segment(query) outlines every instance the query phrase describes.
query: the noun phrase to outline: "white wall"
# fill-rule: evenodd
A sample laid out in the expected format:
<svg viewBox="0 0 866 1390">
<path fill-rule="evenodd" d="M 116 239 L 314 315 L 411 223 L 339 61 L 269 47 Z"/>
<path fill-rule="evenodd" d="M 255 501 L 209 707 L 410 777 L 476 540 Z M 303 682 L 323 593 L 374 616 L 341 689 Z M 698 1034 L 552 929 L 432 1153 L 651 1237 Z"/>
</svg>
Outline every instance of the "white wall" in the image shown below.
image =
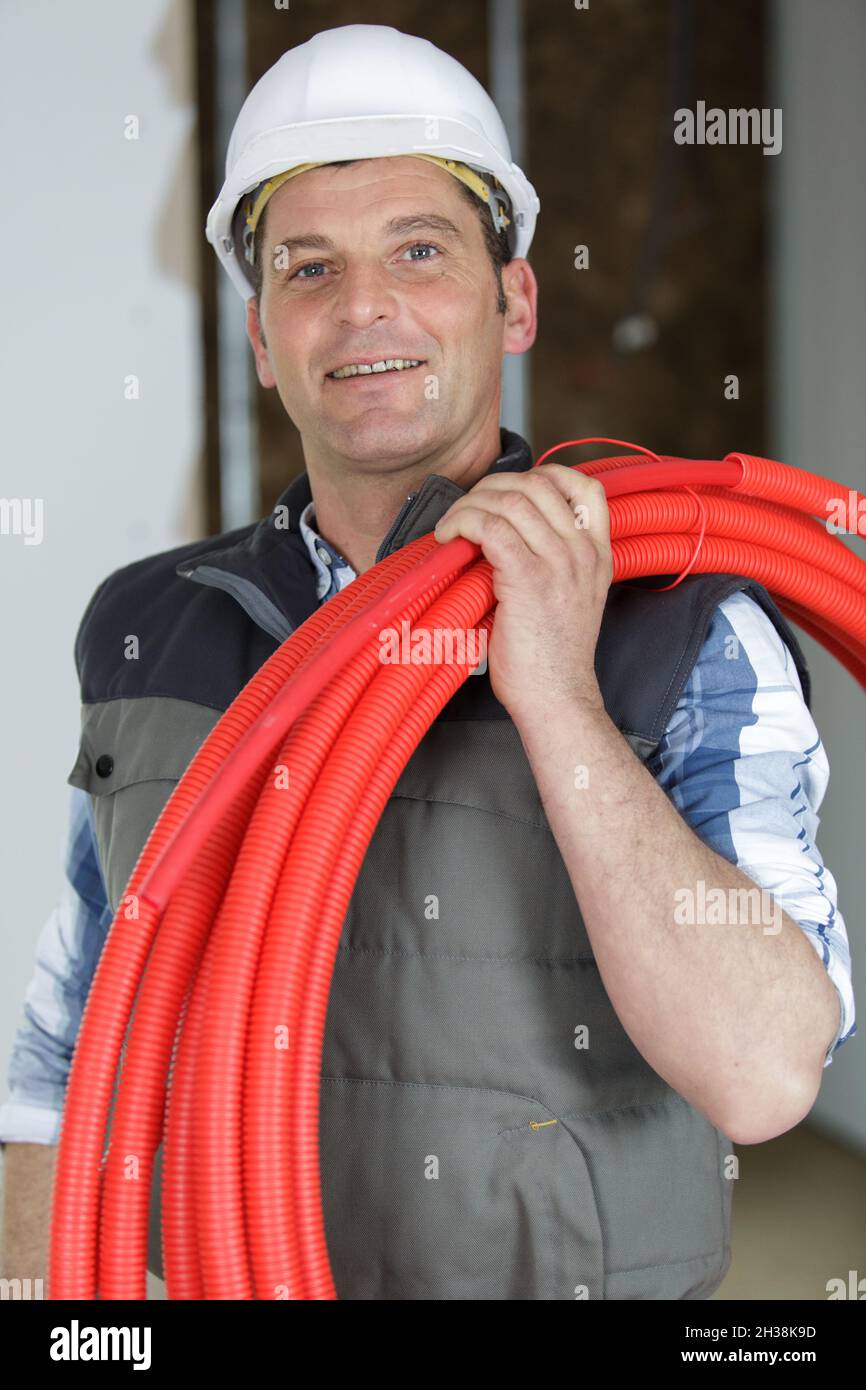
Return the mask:
<svg viewBox="0 0 866 1390">
<path fill-rule="evenodd" d="M 774 286 L 770 363 L 773 398 L 773 456 L 866 492 L 866 276 L 863 259 L 866 230 L 866 90 L 862 79 L 866 49 L 866 9 L 861 0 L 834 0 L 818 5 L 806 0 L 776 0 L 774 15 L 776 36 L 773 105 L 783 108 L 783 150 L 772 158 L 774 181 L 772 265 Z M 866 1150 L 866 702 L 866 694 L 838 662 L 804 634 L 802 641 L 813 675 L 813 713 L 828 752 L 831 775 L 817 844 L 838 885 L 839 900 L 852 948 L 859 1034 L 845 1044 L 826 1071 L 813 1118 L 830 1132 Z M 866 541 L 849 539 L 852 549 L 866 559 Z"/>
<path fill-rule="evenodd" d="M 3 131 L 0 266 L 4 314 L 0 366 L 0 497 L 43 499 L 44 533 L 41 544 L 25 544 L 23 535 L 0 534 L 0 582 L 4 676 L 1 689 L 3 809 L 0 859 L 3 921 L 0 978 L 0 1100 L 5 1100 L 8 1057 L 33 959 L 36 937 L 60 890 L 69 773 L 78 749 L 79 701 L 72 642 L 85 605 L 100 579 L 120 565 L 203 534 L 199 497 L 201 392 L 195 251 L 198 223 L 194 153 L 194 75 L 190 0 L 142 0 L 131 6 L 96 0 L 66 5 L 59 0 L 22 0 L 0 8 L 0 127 Z M 124 400 L 124 377 L 140 377 L 140 400 Z M 131 114 L 140 120 L 139 140 L 124 139 L 124 121 Z"/>
</svg>

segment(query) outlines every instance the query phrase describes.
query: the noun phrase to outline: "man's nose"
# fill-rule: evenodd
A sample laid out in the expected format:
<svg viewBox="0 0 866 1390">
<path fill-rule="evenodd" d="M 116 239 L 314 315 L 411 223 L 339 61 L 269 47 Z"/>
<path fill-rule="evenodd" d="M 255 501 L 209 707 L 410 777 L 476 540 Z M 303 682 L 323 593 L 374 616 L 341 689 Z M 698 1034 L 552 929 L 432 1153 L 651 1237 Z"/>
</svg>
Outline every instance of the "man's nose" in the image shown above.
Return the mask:
<svg viewBox="0 0 866 1390">
<path fill-rule="evenodd" d="M 359 327 L 366 327 L 380 317 L 391 318 L 397 314 L 399 306 L 394 286 L 389 280 L 386 269 L 374 261 L 363 259 L 347 263 L 342 273 L 339 287 L 333 302 L 334 323 Z"/>
</svg>

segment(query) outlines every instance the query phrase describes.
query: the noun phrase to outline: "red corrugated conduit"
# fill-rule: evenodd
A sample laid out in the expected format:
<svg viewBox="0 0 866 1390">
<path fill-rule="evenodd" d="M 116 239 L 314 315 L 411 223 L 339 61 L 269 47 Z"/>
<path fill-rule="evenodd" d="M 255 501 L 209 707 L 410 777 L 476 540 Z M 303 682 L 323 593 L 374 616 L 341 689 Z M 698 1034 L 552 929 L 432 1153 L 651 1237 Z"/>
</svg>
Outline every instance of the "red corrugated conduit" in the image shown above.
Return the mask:
<svg viewBox="0 0 866 1390">
<path fill-rule="evenodd" d="M 477 664 L 383 664 L 379 636 L 384 627 L 492 631 L 495 607 L 489 566 L 478 547 L 460 538 L 442 546 L 428 534 L 372 568 L 315 613 L 253 676 L 198 750 L 150 834 L 115 915 L 87 1002 L 69 1077 L 56 1169 L 48 1287 L 52 1299 L 145 1298 L 149 1198 L 154 1155 L 163 1141 L 162 1209 L 164 1266 L 170 1299 L 336 1299 L 327 1251 L 320 1194 L 318 1112 L 322 1047 L 331 979 L 343 922 L 366 849 L 399 775 L 432 722 Z M 651 463 L 621 455 L 578 465 L 606 488 L 616 582 L 656 575 L 730 571 L 764 583 L 785 614 L 825 646 L 866 690 L 866 563 L 824 525 L 832 504 L 851 492 L 831 480 L 738 452 L 720 462 L 661 458 L 647 450 Z M 104 1157 L 108 1116 L 127 1029 L 108 1152 Z M 537 461 L 573 444 L 626 441 L 582 440 L 556 446 Z"/>
</svg>

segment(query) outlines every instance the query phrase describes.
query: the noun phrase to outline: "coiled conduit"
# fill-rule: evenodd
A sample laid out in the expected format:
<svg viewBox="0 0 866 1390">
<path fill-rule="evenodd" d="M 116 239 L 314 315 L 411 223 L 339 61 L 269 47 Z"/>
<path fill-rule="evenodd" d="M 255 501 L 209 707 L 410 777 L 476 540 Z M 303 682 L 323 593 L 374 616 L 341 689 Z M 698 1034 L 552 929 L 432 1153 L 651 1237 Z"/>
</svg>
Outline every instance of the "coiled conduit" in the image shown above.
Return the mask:
<svg viewBox="0 0 866 1390">
<path fill-rule="evenodd" d="M 149 1202 L 154 1155 L 163 1142 L 162 1235 L 167 1294 L 172 1299 L 335 1299 L 321 1204 L 318 1143 L 319 1081 L 329 990 L 342 926 L 364 854 L 399 775 L 441 709 L 470 674 L 471 665 L 384 665 L 379 658 L 379 630 L 407 619 L 412 629 L 492 630 L 494 606 L 490 566 L 478 546 L 460 538 L 441 546 L 429 533 L 372 567 L 315 613 L 256 672 L 203 742 L 151 831 L 115 915 L 87 1001 L 69 1074 L 56 1166 L 49 1259 L 49 1295 L 57 1299 L 145 1299 Z M 644 449 L 650 463 L 625 454 L 578 465 L 605 487 L 611 522 L 614 582 L 670 573 L 733 572 L 759 580 L 788 617 L 824 645 L 866 690 L 866 562 L 827 528 L 828 513 L 843 498 L 864 516 L 866 498 L 827 478 L 739 452 L 717 462 L 660 457 Z M 105 1128 L 124 1049 L 108 1150 Z"/>
</svg>

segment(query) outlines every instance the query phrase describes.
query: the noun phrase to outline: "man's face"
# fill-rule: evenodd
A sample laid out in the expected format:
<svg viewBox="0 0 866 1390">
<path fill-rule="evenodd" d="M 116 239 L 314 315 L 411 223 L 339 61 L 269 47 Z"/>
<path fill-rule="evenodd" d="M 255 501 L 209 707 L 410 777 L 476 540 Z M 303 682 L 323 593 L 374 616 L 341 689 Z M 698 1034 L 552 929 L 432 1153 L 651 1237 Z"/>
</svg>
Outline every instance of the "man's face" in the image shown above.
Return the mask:
<svg viewBox="0 0 866 1390">
<path fill-rule="evenodd" d="M 262 386 L 276 386 L 285 410 L 300 431 L 307 453 L 355 460 L 418 459 L 472 434 L 493 412 L 497 426 L 503 351 L 524 351 L 535 337 L 534 279 L 526 261 L 513 261 L 504 271 L 505 288 L 515 287 L 522 312 L 496 313 L 497 281 L 475 209 L 464 200 L 452 175 L 428 162 L 404 156 L 309 171 L 288 181 L 269 199 L 265 214 L 260 322 L 254 298 L 248 302 L 247 326 Z M 333 379 L 329 373 L 348 364 L 400 358 L 421 360 L 418 367 Z"/>
</svg>

